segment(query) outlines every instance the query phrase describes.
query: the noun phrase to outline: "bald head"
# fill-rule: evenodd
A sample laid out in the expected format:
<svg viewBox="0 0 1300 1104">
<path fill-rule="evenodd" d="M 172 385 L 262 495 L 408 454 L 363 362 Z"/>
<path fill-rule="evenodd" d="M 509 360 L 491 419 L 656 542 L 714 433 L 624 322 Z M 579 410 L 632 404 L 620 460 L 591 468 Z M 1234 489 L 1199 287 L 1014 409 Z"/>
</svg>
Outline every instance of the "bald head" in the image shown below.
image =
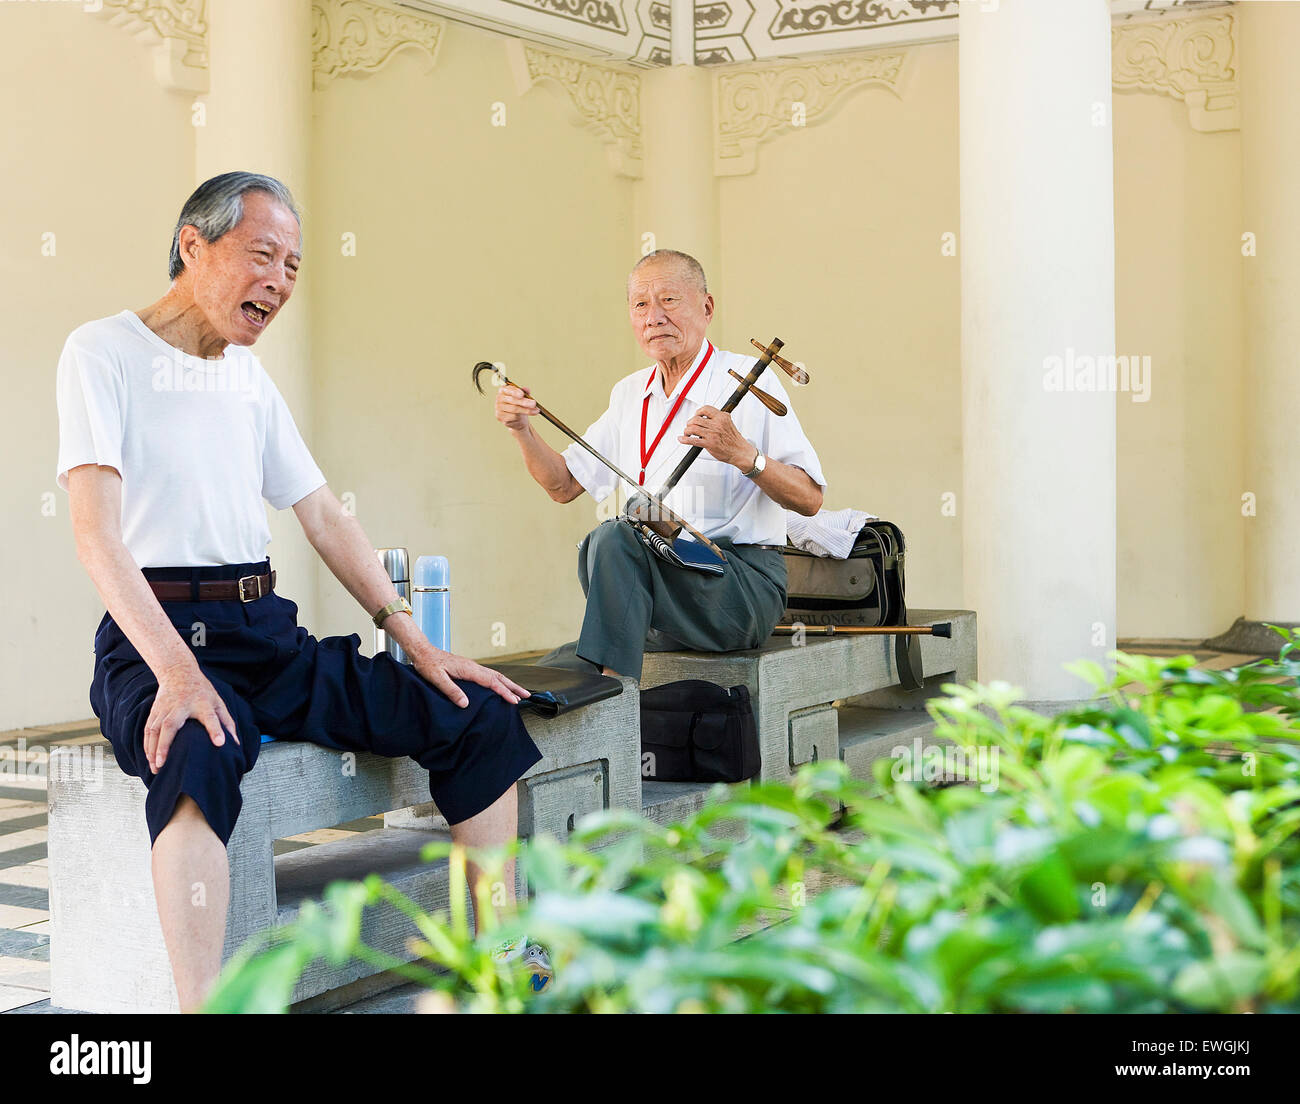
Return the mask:
<svg viewBox="0 0 1300 1104">
<path fill-rule="evenodd" d="M 652 265 L 659 271 L 672 271 L 695 286 L 703 295 L 708 293 L 706 278 L 702 265 L 693 256 L 676 250 L 660 249 L 645 255 L 635 264 L 628 277 L 629 291 L 639 271 L 648 265 Z"/>
</svg>

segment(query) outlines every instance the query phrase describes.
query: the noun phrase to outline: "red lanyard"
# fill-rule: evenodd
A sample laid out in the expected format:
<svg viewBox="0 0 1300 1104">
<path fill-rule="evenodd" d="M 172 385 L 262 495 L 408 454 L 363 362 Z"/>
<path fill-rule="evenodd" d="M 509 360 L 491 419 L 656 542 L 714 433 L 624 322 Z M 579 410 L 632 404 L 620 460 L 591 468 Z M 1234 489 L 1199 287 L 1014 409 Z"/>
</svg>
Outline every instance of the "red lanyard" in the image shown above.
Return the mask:
<svg viewBox="0 0 1300 1104">
<path fill-rule="evenodd" d="M 653 382 L 654 373 L 658 371 L 658 367 L 652 368 L 652 372 L 643 401 L 640 442 L 641 469 L 638 482 L 643 485 L 648 464 L 664 435 L 668 427 L 675 417 L 689 391 L 706 367 L 713 352 L 713 346 L 709 343 L 705 356 L 679 395 L 661 426 L 648 451 L 646 447 L 646 429 L 650 396 L 649 389 Z"/>
</svg>

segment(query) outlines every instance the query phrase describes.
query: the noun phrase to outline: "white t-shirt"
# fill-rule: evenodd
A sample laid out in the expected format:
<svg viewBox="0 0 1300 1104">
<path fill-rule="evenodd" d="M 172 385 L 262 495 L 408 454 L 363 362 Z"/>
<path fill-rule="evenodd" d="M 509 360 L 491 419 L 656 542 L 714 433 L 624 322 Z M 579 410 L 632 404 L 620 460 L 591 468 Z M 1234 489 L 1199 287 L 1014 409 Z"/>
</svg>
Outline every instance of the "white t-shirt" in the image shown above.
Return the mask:
<svg viewBox="0 0 1300 1104">
<path fill-rule="evenodd" d="M 673 396 L 664 396 L 662 375 L 657 364 L 621 379 L 611 391 L 609 407 L 583 435 L 589 444 L 634 479 L 641 475 L 641 424 L 645 410 L 645 448 L 649 449 L 677 398 L 708 354 L 708 362 L 689 390 L 646 465 L 643 486 L 655 494 L 691 447 L 676 441 L 699 406 L 710 405 L 720 409 L 739 384 L 728 373 L 729 368 L 744 378 L 756 357 L 715 349 L 705 340 L 689 371 L 677 382 Z M 786 511 L 734 466 L 718 461 L 703 450 L 664 502 L 711 539 L 727 538 L 738 544 L 784 545 L 786 538 Z M 819 459 L 801 426 L 775 367 L 762 374 L 757 386 L 788 406 L 788 415 L 779 419 L 752 395 L 745 396 L 731 414 L 738 431 L 769 458 L 801 468 L 820 486 L 826 486 Z M 570 473 L 598 503 L 623 482 L 576 443 L 563 452 Z"/>
<path fill-rule="evenodd" d="M 266 558 L 270 535 L 263 498 L 277 509 L 287 508 L 326 483 L 277 388 L 248 347 L 228 346 L 222 359 L 208 360 L 186 354 L 157 337 L 131 309 L 81 326 L 68 337 L 57 368 L 57 395 L 60 435 L 56 482 L 66 491 L 68 470 L 88 463 L 116 468 L 122 479 L 122 536 L 138 567 L 193 566 L 260 562 Z"/>
</svg>

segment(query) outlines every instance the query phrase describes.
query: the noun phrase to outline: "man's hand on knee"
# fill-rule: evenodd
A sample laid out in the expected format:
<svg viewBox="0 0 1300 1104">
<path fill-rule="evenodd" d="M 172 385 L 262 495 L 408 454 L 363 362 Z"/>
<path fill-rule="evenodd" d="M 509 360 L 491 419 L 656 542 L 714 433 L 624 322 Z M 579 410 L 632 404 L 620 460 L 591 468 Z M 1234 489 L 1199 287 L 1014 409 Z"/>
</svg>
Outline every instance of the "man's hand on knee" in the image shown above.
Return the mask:
<svg viewBox="0 0 1300 1104">
<path fill-rule="evenodd" d="M 456 683 L 455 679 L 472 682 L 492 690 L 509 703 L 515 704 L 529 696 L 529 691 L 496 671 L 463 657 L 436 649 L 429 649 L 411 657 L 414 669 L 453 703 L 462 709 L 468 705 L 468 698 Z"/>
<path fill-rule="evenodd" d="M 161 770 L 177 731 L 191 718 L 198 720 L 205 728 L 215 746 L 223 746 L 227 734 L 239 745 L 236 725 L 223 700 L 196 664 L 193 668 L 174 669 L 163 674 L 144 731 L 144 748 L 151 770 L 156 774 Z"/>
</svg>

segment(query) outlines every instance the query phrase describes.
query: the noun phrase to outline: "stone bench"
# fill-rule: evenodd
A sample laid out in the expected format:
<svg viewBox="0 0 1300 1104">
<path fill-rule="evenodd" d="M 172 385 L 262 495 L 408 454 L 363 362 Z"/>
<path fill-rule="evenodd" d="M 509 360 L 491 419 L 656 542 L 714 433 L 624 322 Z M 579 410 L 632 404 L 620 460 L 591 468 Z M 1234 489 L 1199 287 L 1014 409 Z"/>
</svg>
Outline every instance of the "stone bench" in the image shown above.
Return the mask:
<svg viewBox="0 0 1300 1104">
<path fill-rule="evenodd" d="M 257 766 L 243 781 L 244 807 L 229 845 L 231 897 L 224 958 L 256 932 L 290 921 L 304 900 L 319 898 L 327 883 L 377 873 L 430 912 L 447 905 L 446 863 L 422 864 L 419 851 L 430 840 L 447 838 L 444 822 L 428 799 L 427 775 L 411 761 L 360 755 L 347 775 L 338 753 L 308 744 L 272 742 L 262 748 Z M 917 737 L 932 743 L 932 726 L 924 702 L 943 682 L 971 680 L 975 674 L 975 615 L 969 611 L 912 610 L 912 624 L 952 623 L 952 638 L 920 637 L 926 685 L 912 694 L 899 688 L 891 636 L 810 637 L 799 647 L 789 637 L 774 637 L 761 649 L 731 653 L 646 653 L 642 684 L 647 687 L 687 678 L 749 687 L 759 729 L 762 779 L 785 780 L 806 761 L 840 757 L 857 777 L 869 777 L 872 762 Z M 142 783 L 121 774 L 108 750 L 101 791 L 51 773 L 49 829 L 52 1004 L 89 1011 L 168 1011 L 177 1007 L 153 895 Z M 586 813 L 608 807 L 639 809 L 660 824 L 683 818 L 700 808 L 711 785 L 643 780 L 640 775 L 639 698 L 635 683 L 625 679 L 623 694 L 550 721 L 527 713 L 530 732 L 545 756 L 520 784 L 520 836 L 547 832 L 563 838 Z M 355 961 L 339 969 L 313 963 L 295 990 L 294 1001 L 328 1001 L 376 971 Z M 412 925 L 390 909 L 367 912 L 362 937 L 369 945 L 404 960 Z M 272 841 L 381 813 L 386 827 L 277 856 Z"/>
<path fill-rule="evenodd" d="M 412 815 L 411 806 L 436 816 L 429 802 L 427 772 L 412 761 L 361 754 L 353 757 L 311 744 L 278 741 L 263 745 L 257 765 L 242 781 L 243 808 L 228 846 L 231 890 L 223 961 L 253 934 L 293 919 L 304 899 L 319 898 L 328 882 L 377 873 L 429 911 L 446 907 L 448 899 L 446 863 L 421 863 L 419 850 L 431 840 L 450 838 L 431 818 Z M 48 830 L 51 929 L 51 1003 L 57 1007 L 96 1012 L 163 1012 L 177 1009 L 177 999 L 154 900 L 142 782 L 121 772 L 106 744 L 102 786 L 50 773 Z M 525 713 L 528 728 L 544 757 L 520 783 L 520 836 L 550 833 L 563 839 L 582 815 L 605 807 L 640 809 L 639 697 L 634 681 L 624 680 L 624 693 L 554 719 Z M 404 946 L 416 930 L 406 918 L 387 906 L 367 909 L 361 938 L 371 946 L 403 961 L 413 957 Z M 294 989 L 294 1003 L 337 991 L 379 971 L 356 960 L 339 969 L 314 962 Z M 391 814 L 384 827 L 275 856 L 273 841 L 379 814 Z"/>
<path fill-rule="evenodd" d="M 951 621 L 952 637 L 919 636 L 926 684 L 912 693 L 900 688 L 892 635 L 809 636 L 799 645 L 790 637 L 773 637 L 760 649 L 728 653 L 646 652 L 641 683 L 645 689 L 676 680 L 701 679 L 727 686 L 743 684 L 748 688 L 758 724 L 762 780 L 788 780 L 800 765 L 816 760 L 843 759 L 855 778 L 870 778 L 872 762 L 918 736 L 930 743 L 934 729 L 924 703 L 944 682 L 964 682 L 975 678 L 976 620 L 973 611 L 910 609 L 909 622 L 916 626 Z M 680 817 L 699 807 L 708 787 L 644 781 L 642 802 Z"/>
</svg>

